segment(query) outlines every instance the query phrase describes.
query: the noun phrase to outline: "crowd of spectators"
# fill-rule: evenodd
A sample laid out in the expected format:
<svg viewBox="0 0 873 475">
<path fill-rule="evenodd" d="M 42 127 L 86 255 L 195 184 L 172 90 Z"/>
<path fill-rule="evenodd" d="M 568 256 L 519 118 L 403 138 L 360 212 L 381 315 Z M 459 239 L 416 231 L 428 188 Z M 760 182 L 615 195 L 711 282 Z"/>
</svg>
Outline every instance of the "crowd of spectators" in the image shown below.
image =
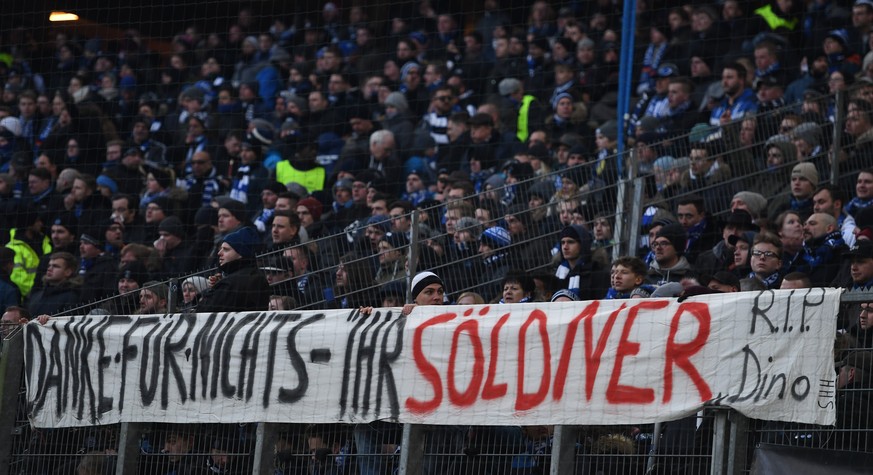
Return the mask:
<svg viewBox="0 0 873 475">
<path fill-rule="evenodd" d="M 571 2 L 557 11 L 549 2 L 535 1 L 522 19 L 499 0 L 485 0 L 483 8 L 455 14 L 427 1 L 405 3 L 388 13 L 328 2 L 317 12 L 298 12 L 293 21 L 244 8 L 228 31 L 202 31 L 193 25 L 174 37 L 166 57 L 150 51 L 141 33 L 131 28 L 119 42 L 58 32 L 47 50 L 32 42 L 8 45 L 9 54 L 0 56 L 0 243 L 0 306 L 14 315 L 105 314 L 401 306 L 410 266 L 442 275 L 448 301 L 509 303 L 569 299 L 638 298 L 749 290 L 830 286 L 869 290 L 873 273 L 873 1 L 796 3 L 792 1 L 695 3 L 662 10 L 638 1 L 632 110 L 617 111 L 622 7 L 611 2 Z M 642 233 L 621 241 L 615 232 L 617 212 L 628 213 L 616 184 L 631 177 L 642 177 Z M 838 324 L 851 347 L 872 348 L 866 309 L 842 311 Z M 617 156 L 619 131 L 625 132 L 630 155 Z M 182 295 L 172 295 L 165 281 L 178 277 Z"/>
</svg>

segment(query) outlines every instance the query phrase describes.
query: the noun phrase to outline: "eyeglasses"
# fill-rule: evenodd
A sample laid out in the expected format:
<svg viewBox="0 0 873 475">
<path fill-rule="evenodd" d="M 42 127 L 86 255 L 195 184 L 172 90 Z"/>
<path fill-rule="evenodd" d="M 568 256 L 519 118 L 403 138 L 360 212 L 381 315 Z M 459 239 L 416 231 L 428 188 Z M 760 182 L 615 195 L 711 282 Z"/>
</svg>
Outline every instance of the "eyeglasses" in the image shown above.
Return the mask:
<svg viewBox="0 0 873 475">
<path fill-rule="evenodd" d="M 755 250 L 750 253 L 754 257 L 769 259 L 770 258 L 779 258 L 779 256 L 775 253 L 771 251 L 765 251 Z"/>
<path fill-rule="evenodd" d="M 661 248 L 669 246 L 672 246 L 672 242 L 665 240 L 663 241 L 654 241 L 652 244 L 652 248 Z"/>
</svg>

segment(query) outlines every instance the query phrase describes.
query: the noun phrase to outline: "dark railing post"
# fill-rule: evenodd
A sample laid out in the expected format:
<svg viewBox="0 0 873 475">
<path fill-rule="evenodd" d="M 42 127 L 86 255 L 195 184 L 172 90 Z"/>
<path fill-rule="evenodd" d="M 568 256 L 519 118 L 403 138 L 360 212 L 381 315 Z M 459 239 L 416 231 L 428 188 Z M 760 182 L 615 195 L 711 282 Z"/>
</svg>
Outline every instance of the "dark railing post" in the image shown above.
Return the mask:
<svg viewBox="0 0 873 475">
<path fill-rule="evenodd" d="M 559 475 L 569 473 L 574 473 L 577 440 L 578 436 L 578 426 L 560 425 L 555 427 L 553 435 L 553 441 L 550 470 L 550 475 Z"/>
<path fill-rule="evenodd" d="M 16 418 L 18 414 L 18 404 L 19 388 L 24 388 L 22 377 L 23 361 L 23 331 L 17 329 L 12 335 L 2 341 L 2 348 L 0 348 L 0 395 L 0 433 L 7 442 L 11 439 L 10 435 L 15 430 Z M 0 447 L 0 467 L 10 467 L 12 460 L 12 443 L 2 443 Z"/>
<path fill-rule="evenodd" d="M 253 466 L 253 475 L 272 475 L 275 471 L 275 448 L 279 425 L 271 423 L 259 423 L 256 430 L 256 437 Z"/>
<path fill-rule="evenodd" d="M 412 475 L 422 473 L 425 441 L 424 434 L 424 426 L 411 424 L 403 424 L 403 431 L 401 444 L 400 465 L 399 475 Z"/>
<path fill-rule="evenodd" d="M 137 473 L 141 451 L 141 437 L 143 424 L 137 423 L 121 423 L 119 428 L 118 451 L 115 474 L 118 475 Z"/>
</svg>

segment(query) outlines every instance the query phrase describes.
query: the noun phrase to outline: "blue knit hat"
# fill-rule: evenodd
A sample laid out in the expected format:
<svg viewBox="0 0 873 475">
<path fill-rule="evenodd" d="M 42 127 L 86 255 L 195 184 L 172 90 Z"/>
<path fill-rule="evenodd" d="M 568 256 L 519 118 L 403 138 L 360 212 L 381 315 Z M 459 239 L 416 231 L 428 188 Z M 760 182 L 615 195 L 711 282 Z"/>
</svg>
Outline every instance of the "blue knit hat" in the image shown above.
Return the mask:
<svg viewBox="0 0 873 475">
<path fill-rule="evenodd" d="M 373 226 L 378 228 L 384 233 L 390 232 L 391 228 L 391 220 L 390 216 L 384 215 L 374 215 L 369 217 L 365 224 L 368 226 Z"/>
<path fill-rule="evenodd" d="M 408 75 L 410 70 L 413 69 L 421 70 L 421 66 L 415 62 L 406 62 L 401 69 L 401 80 L 405 80 Z"/>
<path fill-rule="evenodd" d="M 260 238 L 256 230 L 251 227 L 244 227 L 227 235 L 222 241 L 229 245 L 244 258 L 251 258 L 255 257 L 256 251 L 260 244 Z"/>
<path fill-rule="evenodd" d="M 495 249 L 502 248 L 511 245 L 511 236 L 505 228 L 495 226 L 485 230 L 479 238 L 479 241 L 485 243 Z"/>
<path fill-rule="evenodd" d="M 98 186 L 102 186 L 106 187 L 114 194 L 118 192 L 118 185 L 116 181 L 107 175 L 102 174 L 97 177 L 96 182 Z"/>
</svg>

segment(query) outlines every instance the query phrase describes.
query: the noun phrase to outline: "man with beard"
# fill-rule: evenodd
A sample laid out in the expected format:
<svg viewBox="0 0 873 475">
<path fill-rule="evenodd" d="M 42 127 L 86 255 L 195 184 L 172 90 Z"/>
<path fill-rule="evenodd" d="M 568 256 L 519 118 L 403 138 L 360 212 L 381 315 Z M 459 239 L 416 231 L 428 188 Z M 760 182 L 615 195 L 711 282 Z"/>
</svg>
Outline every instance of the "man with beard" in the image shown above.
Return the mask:
<svg viewBox="0 0 873 475">
<path fill-rule="evenodd" d="M 822 287 L 830 285 L 838 273 L 841 263 L 840 259 L 847 248 L 843 240 L 835 218 L 831 215 L 824 213 L 813 213 L 805 222 L 803 228 L 804 241 L 803 250 L 797 263 L 796 271 L 803 272 L 809 276 L 811 282 L 814 287 Z"/>
<path fill-rule="evenodd" d="M 724 97 L 719 105 L 713 109 L 710 119 L 710 125 L 721 126 L 755 113 L 758 105 L 754 92 L 746 83 L 746 68 L 741 64 L 734 62 L 726 65 L 722 72 L 722 86 L 724 90 Z"/>
<path fill-rule="evenodd" d="M 167 157 L 167 149 L 166 145 L 152 138 L 150 128 L 153 121 L 147 117 L 142 115 L 135 117 L 132 124 L 131 139 L 131 146 L 138 148 L 142 152 L 144 162 L 147 166 L 154 167 L 164 167 L 168 166 Z"/>
<path fill-rule="evenodd" d="M 687 237 L 685 230 L 680 223 L 671 223 L 661 227 L 651 245 L 654 252 L 654 259 L 650 265 L 646 282 L 653 285 L 662 285 L 669 282 L 680 282 L 691 270 L 691 266 L 683 255 Z"/>
</svg>

